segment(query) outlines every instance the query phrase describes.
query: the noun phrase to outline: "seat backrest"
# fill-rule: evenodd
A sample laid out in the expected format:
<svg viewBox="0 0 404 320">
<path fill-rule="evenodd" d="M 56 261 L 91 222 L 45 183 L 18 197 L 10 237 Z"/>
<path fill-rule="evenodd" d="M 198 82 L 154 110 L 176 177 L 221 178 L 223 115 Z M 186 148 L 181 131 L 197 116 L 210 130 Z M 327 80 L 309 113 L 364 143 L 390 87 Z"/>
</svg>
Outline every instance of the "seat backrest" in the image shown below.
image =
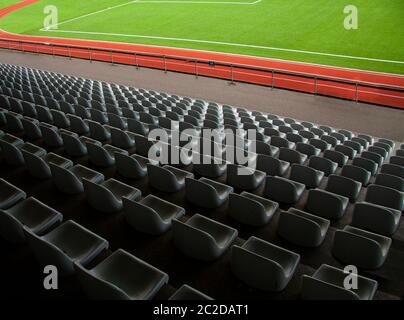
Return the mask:
<svg viewBox="0 0 404 320">
<path fill-rule="evenodd" d="M 367 191 L 366 197 L 366 201 L 402 211 L 404 207 L 404 193 L 394 189 L 387 187 L 373 184 L 368 186 Z"/>
</svg>

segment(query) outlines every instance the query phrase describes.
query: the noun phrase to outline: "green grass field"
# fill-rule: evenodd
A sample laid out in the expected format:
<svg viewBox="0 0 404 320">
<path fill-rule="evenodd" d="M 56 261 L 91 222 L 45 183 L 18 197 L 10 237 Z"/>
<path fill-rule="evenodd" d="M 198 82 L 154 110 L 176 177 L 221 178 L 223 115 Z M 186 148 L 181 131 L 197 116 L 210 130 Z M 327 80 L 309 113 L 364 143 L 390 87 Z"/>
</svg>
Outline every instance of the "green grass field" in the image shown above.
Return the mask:
<svg viewBox="0 0 404 320">
<path fill-rule="evenodd" d="M 404 0 L 398 0 L 296 0 L 169 0 L 142 0 L 130 3 L 126 0 L 89 0 L 80 2 L 71 0 L 44 0 L 17 11 L 0 21 L 0 27 L 6 31 L 23 34 L 115 41 L 207 50 L 268 57 L 346 67 L 404 74 Z M 43 8 L 47 5 L 56 5 L 59 13 L 59 25 L 56 31 L 42 31 L 44 17 Z M 343 24 L 345 16 L 343 9 L 348 4 L 356 5 L 359 11 L 359 28 L 355 30 L 345 30 Z"/>
</svg>

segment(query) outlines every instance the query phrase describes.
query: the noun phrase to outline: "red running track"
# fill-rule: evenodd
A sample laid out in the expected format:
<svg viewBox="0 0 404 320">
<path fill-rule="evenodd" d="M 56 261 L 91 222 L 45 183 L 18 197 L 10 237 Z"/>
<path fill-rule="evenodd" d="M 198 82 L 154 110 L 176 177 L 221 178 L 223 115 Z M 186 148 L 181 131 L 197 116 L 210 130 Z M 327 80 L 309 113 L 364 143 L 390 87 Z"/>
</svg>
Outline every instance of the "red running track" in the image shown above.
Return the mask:
<svg viewBox="0 0 404 320">
<path fill-rule="evenodd" d="M 111 62 L 111 53 L 107 50 L 120 50 L 134 53 L 114 53 L 112 60 L 116 63 L 120 63 L 200 75 L 234 80 L 294 90 L 311 93 L 396 107 L 404 108 L 404 76 L 392 74 L 358 70 L 304 63 L 279 60 L 257 57 L 175 48 L 113 42 L 21 35 L 9 33 L 0 29 L 0 38 L 8 40 L 42 42 L 43 45 L 26 44 L 10 46 L 10 43 L 4 40 L 0 41 L 0 47 L 65 56 Z M 323 78 L 336 78 L 388 86 L 402 87 L 398 90 L 393 90 L 380 87 L 376 88 L 372 86 L 360 85 L 356 89 L 356 84 L 332 80 L 315 80 L 314 75 Z M 26 0 L 19 3 L 0 10 L 0 19 L 10 13 L 40 0 Z M 275 71 L 274 76 L 271 71 L 255 70 L 258 68 L 263 68 L 287 71 L 291 73 L 300 73 L 309 74 L 313 76 L 293 75 Z M 243 65 L 246 67 L 229 67 L 230 64 Z M 181 59 L 163 58 L 164 55 L 171 57 L 181 57 Z M 67 46 L 52 48 L 49 44 Z M 67 49 L 68 46 L 77 46 L 82 48 Z M 216 65 L 210 65 L 205 61 L 214 61 Z M 195 64 L 195 60 L 205 60 Z M 86 48 L 93 48 L 93 52 Z M 135 59 L 134 52 L 138 53 Z M 246 66 L 254 67 L 254 69 L 248 68 Z M 219 65 L 223 63 L 229 65 Z"/>
</svg>

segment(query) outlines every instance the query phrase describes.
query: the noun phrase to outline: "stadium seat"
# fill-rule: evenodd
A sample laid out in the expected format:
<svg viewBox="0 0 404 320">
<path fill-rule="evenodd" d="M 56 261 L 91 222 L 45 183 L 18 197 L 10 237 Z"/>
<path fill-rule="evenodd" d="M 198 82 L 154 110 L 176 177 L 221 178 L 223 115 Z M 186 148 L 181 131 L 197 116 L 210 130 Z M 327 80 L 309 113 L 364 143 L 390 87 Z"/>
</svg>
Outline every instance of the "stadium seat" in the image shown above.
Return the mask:
<svg viewBox="0 0 404 320">
<path fill-rule="evenodd" d="M 8 209 L 20 201 L 26 198 L 26 193 L 12 184 L 1 178 L 0 179 L 0 209 L 4 210 Z"/>
<path fill-rule="evenodd" d="M 234 191 L 232 187 L 217 182 L 206 178 L 201 178 L 198 180 L 190 178 L 185 178 L 186 190 L 186 199 L 190 202 L 197 206 L 205 208 L 215 208 L 219 207 L 224 204 L 227 200 L 230 193 Z"/>
<path fill-rule="evenodd" d="M 370 172 L 373 177 L 376 173 L 378 169 L 378 164 L 374 161 L 370 159 L 361 157 L 357 157 L 353 159 L 352 164 L 352 165 L 356 166 L 361 167 L 366 170 Z"/>
<path fill-rule="evenodd" d="M 325 238 L 327 232 L 330 225 L 330 221 L 326 219 L 310 214 L 304 211 L 293 208 L 291 208 L 287 211 L 282 211 L 279 217 L 277 233 L 283 238 L 296 245 L 307 247 L 317 247 L 321 245 Z"/>
<path fill-rule="evenodd" d="M 366 202 L 359 202 L 355 204 L 354 212 L 352 220 L 351 225 L 359 228 L 364 229 L 383 235 L 387 236 L 391 236 L 395 233 L 398 228 L 400 223 L 401 211 L 390 208 Z"/>
<path fill-rule="evenodd" d="M 183 208 L 150 194 L 149 195 L 137 202 L 127 198 L 123 197 L 123 209 L 124 215 L 129 224 L 136 230 L 142 232 L 154 235 L 158 235 L 163 233 L 170 229 L 173 219 L 178 219 L 184 215 L 185 211 Z"/>
<path fill-rule="evenodd" d="M 284 148 L 280 148 L 279 157 L 280 160 L 286 161 L 290 163 L 291 165 L 294 164 L 298 164 L 302 165 L 307 159 L 307 155 L 306 155 L 295 150 Z"/>
<path fill-rule="evenodd" d="M 250 237 L 242 246 L 234 245 L 231 251 L 231 270 L 241 280 L 251 287 L 266 291 L 274 291 L 278 292 L 284 290 L 294 274 L 299 263 L 300 259 L 300 255 L 255 237 Z"/>
<path fill-rule="evenodd" d="M 285 178 L 268 176 L 266 179 L 266 185 L 264 195 L 268 198 L 277 202 L 288 204 L 294 204 L 299 200 L 303 193 L 305 189 L 305 185 Z"/>
<path fill-rule="evenodd" d="M 39 121 L 35 119 L 27 117 L 25 117 L 21 119 L 21 120 L 24 130 L 24 138 L 30 140 L 37 140 L 41 138 L 42 138 L 42 133 L 39 125 Z"/>
<path fill-rule="evenodd" d="M 240 223 L 252 226 L 262 226 L 268 224 L 278 209 L 279 208 L 279 204 L 275 202 L 247 192 L 243 192 L 240 194 L 230 193 L 229 198 L 229 205 L 228 214 Z"/>
<path fill-rule="evenodd" d="M 73 162 L 70 160 L 60 156 L 54 153 L 49 153 L 43 156 L 39 156 L 35 154 L 25 150 L 23 150 L 23 154 L 26 167 L 29 173 L 34 177 L 38 179 L 48 179 L 52 176 L 49 164 L 52 163 L 63 168 L 69 169 L 69 168 L 73 167 Z"/>
<path fill-rule="evenodd" d="M 395 175 L 399 177 L 404 179 L 404 168 L 395 164 L 383 164 L 381 168 L 380 173 Z"/>
<path fill-rule="evenodd" d="M 312 276 L 306 275 L 302 275 L 302 299 L 307 300 L 372 300 L 376 292 L 378 285 L 377 281 L 358 275 L 357 279 L 358 283 L 358 290 L 352 289 L 348 289 L 343 285 L 347 275 L 345 271 L 329 265 L 322 264 L 315 272 Z"/>
<path fill-rule="evenodd" d="M 73 266 L 77 263 L 87 265 L 104 250 L 108 249 L 108 242 L 94 233 L 73 221 L 68 220 L 48 233 L 41 236 L 36 234 L 27 228 L 24 229 L 27 240 L 37 259 L 42 266 L 53 265 L 58 268 L 58 274 L 62 276 L 67 276 L 73 274 L 75 270 Z"/>
<path fill-rule="evenodd" d="M 83 184 L 85 193 L 88 201 L 91 206 L 98 211 L 105 213 L 111 213 L 120 211 L 123 207 L 122 198 L 125 197 L 132 200 L 138 200 L 141 196 L 141 192 L 137 189 L 112 178 L 105 181 L 99 184 L 93 182 L 84 178 L 83 179 Z"/>
<path fill-rule="evenodd" d="M 147 175 L 147 165 L 150 161 L 146 158 L 136 154 L 131 155 L 127 155 L 123 153 L 115 153 L 115 163 L 117 172 L 124 177 L 131 179 L 141 179 Z"/>
<path fill-rule="evenodd" d="M 337 175 L 330 175 L 327 182 L 326 191 L 334 193 L 349 198 L 351 202 L 355 202 L 358 197 L 362 187 L 361 183 L 349 178 Z"/>
<path fill-rule="evenodd" d="M 285 176 L 290 166 L 289 162 L 283 161 L 273 157 L 264 155 L 257 155 L 256 164 L 256 169 L 264 172 L 268 175 L 273 176 Z"/>
<path fill-rule="evenodd" d="M 103 125 L 97 122 L 90 120 L 88 120 L 88 124 L 90 132 L 90 137 L 94 139 L 99 141 L 104 142 L 111 139 L 111 136 L 110 127 L 106 125 Z"/>
<path fill-rule="evenodd" d="M 350 226 L 345 226 L 344 230 L 338 230 L 335 232 L 332 250 L 332 255 L 339 261 L 346 264 L 358 266 L 358 268 L 369 269 L 379 269 L 384 263 L 386 259 L 392 242 L 391 238 L 380 235 Z"/>
<path fill-rule="evenodd" d="M 193 172 L 203 177 L 210 178 L 217 178 L 221 176 L 226 173 L 227 167 L 227 162 L 222 159 L 216 158 L 201 154 L 194 154 L 194 159 L 192 167 Z"/>
<path fill-rule="evenodd" d="M 264 181 L 265 177 L 266 177 L 266 173 L 261 171 L 233 164 L 227 164 L 227 184 L 237 189 L 249 191 L 257 189 Z"/>
<path fill-rule="evenodd" d="M 174 243 L 179 250 L 186 255 L 197 260 L 212 261 L 217 259 L 222 256 L 232 243 L 237 237 L 238 231 L 228 226 L 215 221 L 198 214 L 195 214 L 185 222 L 175 219 L 172 220 L 173 236 Z"/>
<path fill-rule="evenodd" d="M 374 184 L 368 185 L 365 201 L 376 204 L 384 206 L 401 211 L 403 211 L 404 207 L 404 193 L 391 188 Z"/>
<path fill-rule="evenodd" d="M 334 173 L 337 169 L 338 165 L 337 163 L 325 158 L 317 156 L 313 156 L 309 158 L 308 166 L 310 167 L 323 172 L 325 176 L 329 176 L 329 175 Z"/>
<path fill-rule="evenodd" d="M 50 163 L 49 165 L 51 172 L 52 176 L 52 180 L 56 187 L 62 192 L 68 194 L 76 194 L 84 192 L 82 180 L 84 178 L 94 183 L 100 183 L 104 181 L 104 175 L 100 173 L 79 164 L 76 165 L 71 168 L 66 168 Z"/>
<path fill-rule="evenodd" d="M 63 146 L 63 140 L 58 130 L 58 128 L 52 125 L 45 123 L 40 123 L 39 126 L 42 133 L 42 136 L 44 144 L 49 147 L 55 148 Z"/>
<path fill-rule="evenodd" d="M 115 154 L 120 153 L 128 155 L 127 151 L 107 144 L 103 146 L 98 144 L 91 141 L 85 141 L 88 153 L 89 161 L 93 164 L 98 167 L 103 167 L 105 168 L 113 166 L 115 163 Z"/>
<path fill-rule="evenodd" d="M 393 175 L 381 173 L 377 175 L 376 176 L 376 180 L 375 178 L 374 184 L 383 186 L 395 189 L 401 192 L 404 192 L 404 179 Z"/>
<path fill-rule="evenodd" d="M 362 183 L 362 185 L 366 187 L 367 186 L 369 182 L 371 177 L 371 173 L 365 169 L 364 168 L 352 165 L 346 165 L 342 168 L 341 175 L 342 176 L 352 179 L 361 183 Z"/>
<path fill-rule="evenodd" d="M 147 300 L 153 298 L 156 293 L 168 282 L 169 276 L 151 265 L 121 249 L 119 249 L 93 268 L 88 270 L 80 263 L 76 263 L 75 266 L 80 284 L 85 292 L 91 299 L 100 300 Z"/>
<path fill-rule="evenodd" d="M 297 182 L 302 183 L 307 187 L 305 188 L 317 188 L 320 184 L 324 176 L 324 172 L 314 169 L 310 167 L 298 164 L 293 164 L 291 168 L 291 171 L 289 179 L 290 179 Z"/>
<path fill-rule="evenodd" d="M 394 164 L 400 166 L 404 168 L 404 157 L 398 156 L 391 156 L 390 159 L 390 164 Z"/>
<path fill-rule="evenodd" d="M 324 158 L 328 159 L 338 164 L 338 167 L 342 167 L 348 163 L 349 157 L 344 154 L 341 152 L 333 150 L 325 150 L 324 153 Z"/>
<path fill-rule="evenodd" d="M 9 242 L 16 243 L 21 243 L 25 242 L 24 227 L 37 235 L 42 235 L 50 229 L 61 222 L 63 218 L 62 214 L 46 205 L 33 197 L 30 197 L 25 200 L 23 200 L 6 210 L 0 210 L 0 235 Z"/>
<path fill-rule="evenodd" d="M 341 196 L 324 190 L 316 189 L 311 189 L 309 193 L 308 199 L 306 204 L 306 208 L 309 212 L 327 219 L 331 219 L 335 220 L 339 219 L 344 215 L 348 205 L 349 201 L 348 197 Z"/>
<path fill-rule="evenodd" d="M 147 164 L 147 168 L 149 180 L 149 182 L 153 188 L 163 192 L 173 193 L 179 191 L 185 187 L 185 179 L 194 177 L 192 173 L 167 165 L 163 167 L 151 164 Z"/>
</svg>

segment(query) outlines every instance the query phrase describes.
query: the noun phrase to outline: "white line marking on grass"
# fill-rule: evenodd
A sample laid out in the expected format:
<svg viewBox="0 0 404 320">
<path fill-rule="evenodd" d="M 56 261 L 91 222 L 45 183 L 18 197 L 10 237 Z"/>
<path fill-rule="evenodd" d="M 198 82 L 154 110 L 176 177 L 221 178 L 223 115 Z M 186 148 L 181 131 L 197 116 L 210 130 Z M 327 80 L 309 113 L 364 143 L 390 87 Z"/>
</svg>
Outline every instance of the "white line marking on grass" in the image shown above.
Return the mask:
<svg viewBox="0 0 404 320">
<path fill-rule="evenodd" d="M 241 2 L 243 1 L 238 2 L 234 1 L 235 2 L 225 1 L 195 1 L 183 0 L 185 1 L 177 0 L 171 0 L 173 1 L 167 0 L 135 0 L 129 2 L 99 10 L 91 13 L 86 14 L 73 18 L 69 19 L 53 25 L 52 25 L 47 28 L 55 28 L 66 23 L 78 20 L 101 13 L 108 11 L 126 6 L 131 4 L 142 3 L 151 3 L 174 4 L 218 4 L 225 5 L 223 4 L 230 5 L 254 5 L 262 2 L 262 0 L 258 0 L 254 2 Z M 50 31 L 44 28 L 43 27 L 40 31 Z"/>
<path fill-rule="evenodd" d="M 138 38 L 151 39 L 173 41 L 180 41 L 185 42 L 200 43 L 221 45 L 237 47 L 243 47 L 276 51 L 299 53 L 311 55 L 325 56 L 348 59 L 369 61 L 378 62 L 390 63 L 397 64 L 404 64 L 404 61 L 389 60 L 363 57 L 359 57 L 347 55 L 335 54 L 292 49 L 281 48 L 266 46 L 253 45 L 224 42 L 204 40 L 199 40 L 179 38 L 152 36 L 129 34 L 110 33 L 96 32 L 77 31 L 61 30 L 41 30 L 40 31 L 63 33 L 81 34 L 90 35 L 99 35 L 108 36 L 127 37 Z"/>
<path fill-rule="evenodd" d="M 52 25 L 47 28 L 57 27 L 61 25 L 87 17 L 98 14 L 104 12 L 114 9 L 129 5 L 130 4 L 132 4 L 138 2 L 138 0 L 134 0 L 134 1 L 127 2 L 122 4 L 110 7 L 103 9 L 87 14 L 82 15 L 74 18 L 69 19 L 53 25 Z M 44 28 L 43 28 L 39 30 L 42 31 L 49 31 Z"/>
</svg>

